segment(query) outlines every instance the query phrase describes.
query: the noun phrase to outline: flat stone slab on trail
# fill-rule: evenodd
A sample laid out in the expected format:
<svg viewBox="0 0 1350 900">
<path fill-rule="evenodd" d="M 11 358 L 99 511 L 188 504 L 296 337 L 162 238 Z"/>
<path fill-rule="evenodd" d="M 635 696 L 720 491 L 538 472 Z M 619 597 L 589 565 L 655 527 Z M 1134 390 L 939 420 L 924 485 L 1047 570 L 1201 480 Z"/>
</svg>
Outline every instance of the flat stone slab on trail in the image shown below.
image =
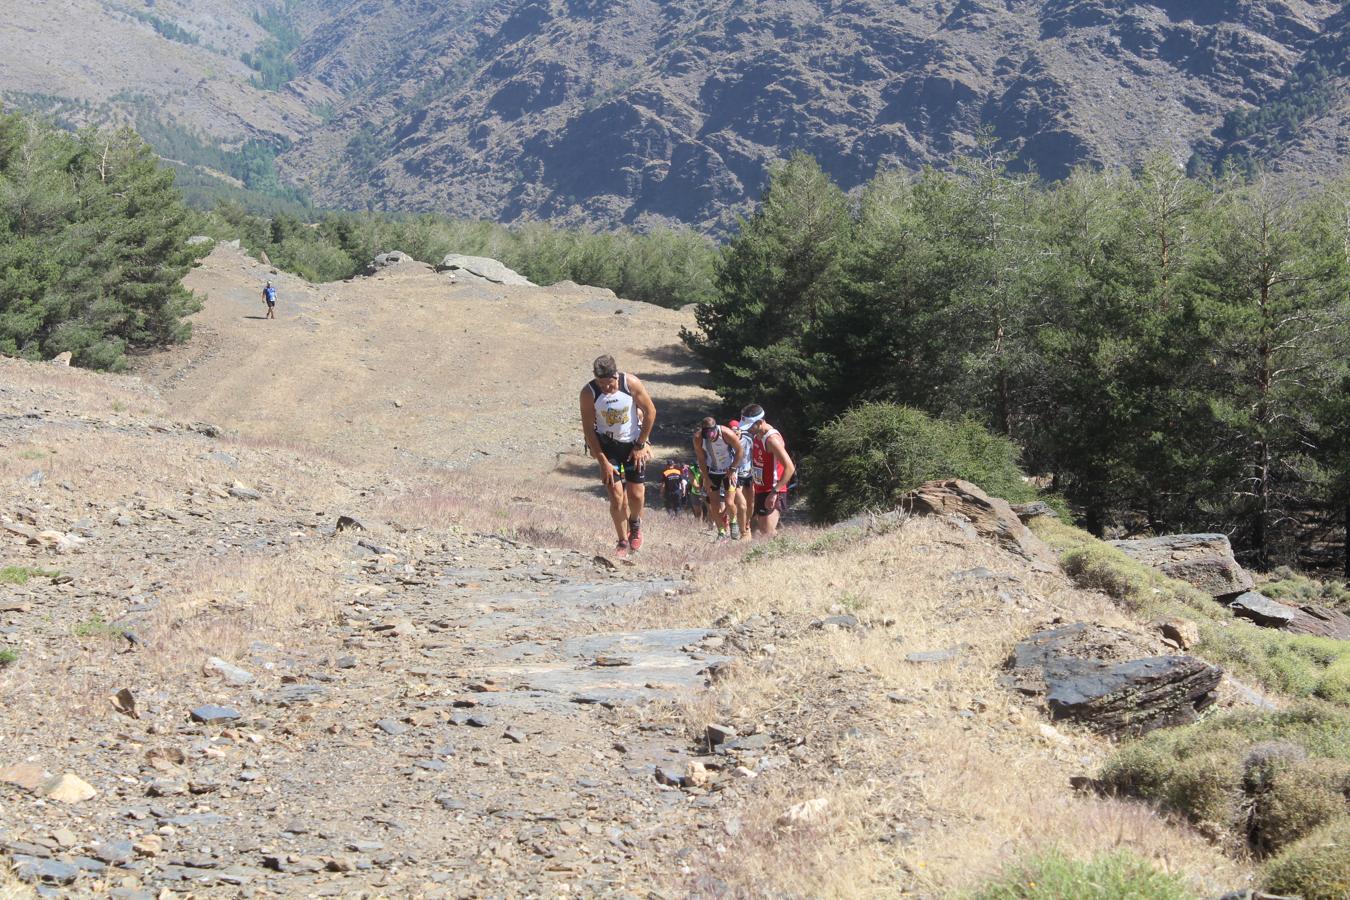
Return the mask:
<svg viewBox="0 0 1350 900">
<path fill-rule="evenodd" d="M 727 657 L 682 650 L 716 633 L 705 629 L 665 629 L 648 631 L 599 634 L 568 639 L 548 651 L 553 658 L 522 660 L 518 644 L 486 650 L 487 665 L 474 671 L 497 682 L 519 684 L 522 690 L 486 694 L 479 700 L 483 705 L 515 707 L 593 703 L 609 706 L 636 705 L 681 692 L 697 690 L 705 686 L 705 672 L 710 666 L 727 661 Z M 597 665 L 596 660 L 625 659 L 626 665 Z"/>
</svg>

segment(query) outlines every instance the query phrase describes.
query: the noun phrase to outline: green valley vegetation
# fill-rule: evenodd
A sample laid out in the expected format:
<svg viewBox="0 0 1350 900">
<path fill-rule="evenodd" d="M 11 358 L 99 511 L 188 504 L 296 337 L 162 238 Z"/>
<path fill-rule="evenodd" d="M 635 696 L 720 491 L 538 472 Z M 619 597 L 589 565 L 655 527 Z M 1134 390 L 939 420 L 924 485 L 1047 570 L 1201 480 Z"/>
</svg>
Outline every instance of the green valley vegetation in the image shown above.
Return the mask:
<svg viewBox="0 0 1350 900">
<path fill-rule="evenodd" d="M 65 132 L 30 116 L 0 113 L 0 353 L 41 360 L 69 350 L 78 364 L 98 368 L 122 368 L 126 351 L 166 345 L 184 339 L 190 331 L 184 317 L 198 308 L 198 302 L 180 283 L 197 255 L 188 247 L 191 213 L 174 187 L 174 173 L 162 167 L 147 145 L 130 130 Z"/>
<path fill-rule="evenodd" d="M 256 49 L 241 54 L 241 60 L 258 73 L 253 79 L 255 86 L 268 90 L 278 90 L 296 76 L 297 68 L 289 56 L 300 46 L 300 33 L 291 20 L 290 2 L 254 14 L 254 21 L 266 31 L 268 36 Z"/>
<path fill-rule="evenodd" d="M 377 253 L 397 249 L 424 263 L 437 264 L 449 253 L 493 257 L 540 285 L 566 280 L 612 289 L 619 296 L 675 308 L 713 298 L 713 273 L 718 251 L 710 239 L 684 228 L 659 228 L 642 234 L 634 231 L 596 232 L 532 223 L 514 228 L 481 221 L 454 220 L 430 214 L 413 216 L 369 213 L 325 213 L 303 218 L 292 211 L 260 216 L 236 201 L 218 204 L 198 225 L 205 232 L 222 239 L 239 238 L 252 253 L 265 252 L 274 264 L 313 282 L 335 281 L 360 274 Z"/>
<path fill-rule="evenodd" d="M 1044 474 L 1095 534 L 1112 525 L 1150 531 L 1222 530 L 1257 568 L 1295 559 L 1310 529 L 1333 535 L 1350 501 L 1350 301 L 1344 288 L 1350 275 L 1350 186 L 1342 183 L 1302 195 L 1267 179 L 1214 181 L 1188 178 L 1172 161 L 1153 157 L 1134 173 L 1081 171 L 1053 185 L 1011 170 L 991 151 L 958 162 L 950 172 L 884 173 L 848 196 L 810 158 L 800 154 L 774 168 L 760 206 L 730 242 L 716 267 L 716 297 L 697 308 L 697 330 L 684 336 L 708 367 L 712 384 L 731 408 L 753 399 L 764 404 L 797 451 L 812 451 L 842 414 L 863 402 L 898 404 L 941 419 L 973 421 L 1019 447 L 1025 470 Z"/>
</svg>

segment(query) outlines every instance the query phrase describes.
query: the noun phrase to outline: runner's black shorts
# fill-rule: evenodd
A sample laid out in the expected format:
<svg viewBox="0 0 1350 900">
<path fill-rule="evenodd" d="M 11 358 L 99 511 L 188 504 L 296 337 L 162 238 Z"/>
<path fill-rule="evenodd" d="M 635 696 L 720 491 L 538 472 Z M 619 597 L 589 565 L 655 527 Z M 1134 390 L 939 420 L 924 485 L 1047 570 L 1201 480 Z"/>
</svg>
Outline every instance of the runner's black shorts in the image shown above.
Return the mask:
<svg viewBox="0 0 1350 900">
<path fill-rule="evenodd" d="M 736 486 L 730 482 L 730 477 L 731 473 L 708 473 L 708 482 L 711 487 L 717 490 L 720 495 L 725 496 L 730 490 L 735 490 Z"/>
<path fill-rule="evenodd" d="M 599 445 L 604 455 L 614 467 L 622 467 L 625 481 L 631 484 L 640 484 L 645 482 L 645 462 L 641 463 L 635 462 L 633 458 L 636 443 L 628 442 L 620 442 L 602 434 L 597 434 Z"/>
<path fill-rule="evenodd" d="M 758 516 L 767 516 L 775 512 L 786 512 L 788 507 L 788 495 L 786 491 L 774 491 L 772 492 L 756 492 L 755 498 L 754 514 Z"/>
</svg>

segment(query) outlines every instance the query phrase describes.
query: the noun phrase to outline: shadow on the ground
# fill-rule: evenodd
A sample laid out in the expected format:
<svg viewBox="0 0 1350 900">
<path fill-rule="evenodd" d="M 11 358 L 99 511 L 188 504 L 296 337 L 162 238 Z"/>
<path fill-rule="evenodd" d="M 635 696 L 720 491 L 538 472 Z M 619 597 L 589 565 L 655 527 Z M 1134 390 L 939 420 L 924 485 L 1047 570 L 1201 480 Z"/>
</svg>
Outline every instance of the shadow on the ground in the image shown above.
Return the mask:
<svg viewBox="0 0 1350 900">
<path fill-rule="evenodd" d="M 657 419 L 652 438 L 661 443 L 677 445 L 682 451 L 692 454 L 691 443 L 693 435 L 701 419 L 708 415 L 714 415 L 718 412 L 716 400 L 690 399 L 661 399 L 657 393 L 653 391 L 653 398 L 657 406 Z"/>
<path fill-rule="evenodd" d="M 255 320 L 267 320 L 267 316 L 253 315 L 246 315 L 241 318 Z"/>
<path fill-rule="evenodd" d="M 693 387 L 707 387 L 707 377 L 705 372 L 696 366 L 697 361 L 693 354 L 681 344 L 670 344 L 640 353 L 638 358 L 665 365 L 676 367 L 678 371 L 667 373 L 637 374 L 649 384 L 656 385 L 664 383 L 676 386 Z"/>
</svg>

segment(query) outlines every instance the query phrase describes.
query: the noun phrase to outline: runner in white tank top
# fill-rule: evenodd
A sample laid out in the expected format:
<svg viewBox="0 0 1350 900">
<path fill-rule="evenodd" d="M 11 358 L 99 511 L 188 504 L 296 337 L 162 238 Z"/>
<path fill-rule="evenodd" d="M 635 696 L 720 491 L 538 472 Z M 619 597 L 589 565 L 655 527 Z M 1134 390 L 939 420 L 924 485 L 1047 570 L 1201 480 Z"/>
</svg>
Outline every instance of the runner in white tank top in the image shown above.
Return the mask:
<svg viewBox="0 0 1350 900">
<path fill-rule="evenodd" d="M 707 417 L 702 422 L 693 440 L 694 451 L 699 464 L 707 474 L 706 483 L 707 492 L 712 505 L 719 538 L 726 537 L 729 522 L 729 512 L 735 497 L 737 481 L 737 471 L 743 463 L 744 451 L 737 434 L 725 426 L 719 426 L 713 417 Z"/>
<path fill-rule="evenodd" d="M 580 409 L 584 438 L 589 454 L 599 463 L 602 480 L 609 495 L 611 516 L 617 536 L 616 553 L 621 556 L 642 546 L 641 520 L 645 499 L 645 466 L 651 452 L 648 443 L 656 415 L 654 402 L 637 376 L 619 372 L 612 356 L 605 355 L 596 359 L 593 365 L 594 379 L 586 384 L 580 392 Z"/>
</svg>

